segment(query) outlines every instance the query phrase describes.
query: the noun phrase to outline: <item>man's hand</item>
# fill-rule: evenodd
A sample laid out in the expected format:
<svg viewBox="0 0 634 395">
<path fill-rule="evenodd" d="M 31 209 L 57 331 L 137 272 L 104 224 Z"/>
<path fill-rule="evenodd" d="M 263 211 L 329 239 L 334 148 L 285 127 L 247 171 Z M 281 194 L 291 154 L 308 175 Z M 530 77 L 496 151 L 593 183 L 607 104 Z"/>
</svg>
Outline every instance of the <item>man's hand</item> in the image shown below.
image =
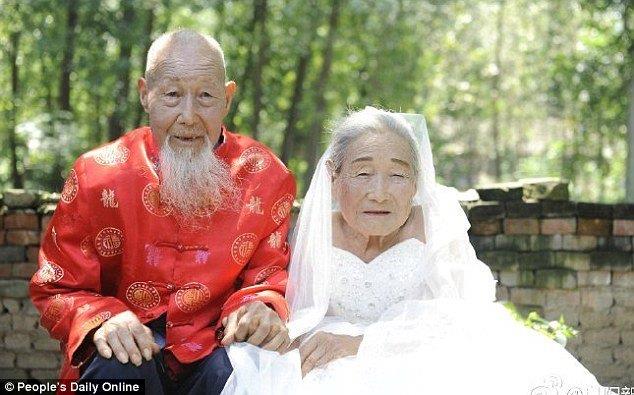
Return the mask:
<svg viewBox="0 0 634 395">
<path fill-rule="evenodd" d="M 348 356 L 356 355 L 362 340 L 364 336 L 356 336 L 338 335 L 325 332 L 317 332 L 299 348 L 301 361 L 302 375 L 304 376 L 309 373 L 312 369 L 325 365 L 331 361 Z"/>
<path fill-rule="evenodd" d="M 148 361 L 152 360 L 152 356 L 160 351 L 160 347 L 155 343 L 151 330 L 140 322 L 137 316 L 132 311 L 126 311 L 112 317 L 103 323 L 93 336 L 93 340 L 100 355 L 105 358 L 109 358 L 114 354 L 119 361 L 124 364 L 130 361 L 136 366 L 140 366 L 142 362 L 141 354 Z"/>
<path fill-rule="evenodd" d="M 224 318 L 222 323 L 225 328 L 224 332 L 224 336 L 220 343 L 225 347 L 234 342 L 247 342 L 267 350 L 282 352 L 286 350 L 290 342 L 287 328 L 276 312 L 261 301 L 255 301 L 240 307 Z"/>
</svg>

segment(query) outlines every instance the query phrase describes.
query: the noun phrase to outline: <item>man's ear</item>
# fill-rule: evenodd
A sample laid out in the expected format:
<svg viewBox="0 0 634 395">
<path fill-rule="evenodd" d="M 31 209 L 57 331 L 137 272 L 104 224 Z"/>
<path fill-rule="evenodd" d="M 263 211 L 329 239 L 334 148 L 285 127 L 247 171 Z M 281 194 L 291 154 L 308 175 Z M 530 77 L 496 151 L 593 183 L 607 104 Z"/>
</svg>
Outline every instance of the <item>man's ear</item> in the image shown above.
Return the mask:
<svg viewBox="0 0 634 395">
<path fill-rule="evenodd" d="M 226 101 L 225 116 L 229 113 L 234 95 L 237 89 L 237 84 L 233 81 L 228 81 L 225 85 L 225 99 Z"/>
<path fill-rule="evenodd" d="M 144 78 L 140 77 L 137 83 L 137 88 L 139 93 L 140 101 L 146 113 L 149 112 L 148 107 L 148 91 L 147 82 Z"/>
</svg>

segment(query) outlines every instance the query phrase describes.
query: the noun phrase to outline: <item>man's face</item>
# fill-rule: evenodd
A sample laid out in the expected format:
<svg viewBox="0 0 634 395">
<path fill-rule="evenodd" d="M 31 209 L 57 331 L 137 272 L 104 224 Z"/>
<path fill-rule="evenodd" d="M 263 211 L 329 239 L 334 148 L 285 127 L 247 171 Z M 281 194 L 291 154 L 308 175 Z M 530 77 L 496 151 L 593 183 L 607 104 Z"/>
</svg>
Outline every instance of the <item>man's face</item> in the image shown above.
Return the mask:
<svg viewBox="0 0 634 395">
<path fill-rule="evenodd" d="M 160 148 L 166 143 L 176 150 L 186 150 L 199 151 L 205 143 L 203 138 L 206 134 L 213 145 L 217 141 L 221 132 L 221 124 L 229 109 L 235 88 L 235 82 L 224 83 L 224 71 L 217 65 L 221 64 L 219 59 L 214 59 L 214 54 L 199 48 L 184 48 L 170 51 L 158 64 L 150 82 L 140 78 L 138 85 L 142 103 L 149 116 L 149 121 L 156 142 Z"/>
</svg>

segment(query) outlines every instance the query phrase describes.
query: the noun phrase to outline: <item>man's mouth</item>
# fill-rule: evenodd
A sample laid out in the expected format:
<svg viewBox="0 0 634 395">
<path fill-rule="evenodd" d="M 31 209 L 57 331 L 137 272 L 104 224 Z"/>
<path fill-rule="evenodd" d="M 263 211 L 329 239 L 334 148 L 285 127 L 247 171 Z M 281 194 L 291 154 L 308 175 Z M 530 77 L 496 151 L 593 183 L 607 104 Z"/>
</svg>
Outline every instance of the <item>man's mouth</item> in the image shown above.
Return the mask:
<svg viewBox="0 0 634 395">
<path fill-rule="evenodd" d="M 203 138 L 203 136 L 179 136 L 173 135 L 172 137 L 179 141 L 187 143 L 190 143 L 198 141 L 198 140 Z"/>
</svg>

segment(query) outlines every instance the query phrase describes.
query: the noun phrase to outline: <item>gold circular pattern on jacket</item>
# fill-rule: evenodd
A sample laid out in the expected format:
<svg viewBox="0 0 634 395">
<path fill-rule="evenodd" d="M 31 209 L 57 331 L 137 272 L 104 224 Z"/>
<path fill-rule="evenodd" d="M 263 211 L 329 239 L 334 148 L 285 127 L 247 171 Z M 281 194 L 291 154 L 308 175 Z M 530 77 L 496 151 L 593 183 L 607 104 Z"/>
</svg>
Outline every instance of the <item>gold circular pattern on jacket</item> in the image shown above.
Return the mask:
<svg viewBox="0 0 634 395">
<path fill-rule="evenodd" d="M 60 320 L 64 312 L 67 307 L 72 307 L 73 298 L 64 296 L 60 294 L 57 294 L 50 298 L 49 302 L 42 316 L 42 321 L 47 323 L 53 324 Z"/>
<path fill-rule="evenodd" d="M 125 163 L 129 157 L 130 151 L 127 147 L 116 144 L 110 144 L 98 150 L 94 158 L 97 163 L 101 165 L 108 166 L 114 166 L 120 164 Z"/>
<path fill-rule="evenodd" d="M 104 322 L 110 318 L 111 318 L 112 314 L 110 311 L 102 311 L 89 319 L 82 324 L 82 330 L 88 331 L 100 325 Z"/>
<path fill-rule="evenodd" d="M 246 263 L 252 254 L 255 250 L 257 242 L 257 236 L 252 233 L 246 233 L 237 237 L 232 244 L 231 253 L 233 258 L 235 262 L 242 266 Z"/>
<path fill-rule="evenodd" d="M 160 302 L 160 294 L 156 288 L 144 282 L 134 282 L 126 289 L 126 299 L 135 307 L 146 310 L 156 307 Z"/>
<path fill-rule="evenodd" d="M 164 217 L 168 215 L 172 212 L 172 207 L 164 202 L 162 202 L 160 196 L 160 192 L 158 186 L 151 183 L 148 183 L 144 188 L 142 192 L 142 200 L 143 204 L 147 211 L 154 215 L 161 217 Z"/>
<path fill-rule="evenodd" d="M 265 280 L 271 275 L 281 270 L 282 270 L 282 268 L 278 266 L 272 266 L 264 269 L 257 274 L 254 281 L 256 284 L 259 283 L 263 282 Z"/>
<path fill-rule="evenodd" d="M 285 218 L 290 214 L 292 208 L 293 198 L 292 194 L 285 194 L 273 204 L 271 211 L 271 217 L 274 222 L 279 226 Z"/>
<path fill-rule="evenodd" d="M 95 247 L 99 255 L 103 257 L 110 257 L 122 254 L 123 250 L 123 245 L 124 239 L 122 231 L 116 228 L 110 227 L 102 229 L 97 235 L 95 239 Z"/>
<path fill-rule="evenodd" d="M 48 260 L 44 259 L 42 264 L 36 273 L 37 277 L 35 282 L 41 285 L 42 284 L 56 282 L 60 280 L 64 275 L 64 270 L 59 266 L 53 262 Z"/>
<path fill-rule="evenodd" d="M 243 151 L 239 158 L 239 162 L 247 172 L 252 173 L 256 173 L 264 170 L 270 166 L 271 161 L 271 157 L 269 153 L 262 148 L 257 146 L 253 146 Z"/>
<path fill-rule="evenodd" d="M 75 170 L 71 169 L 65 182 L 62 190 L 60 198 L 65 203 L 70 203 L 76 198 L 78 191 L 79 187 L 78 178 Z"/>
<path fill-rule="evenodd" d="M 205 285 L 197 282 L 192 282 L 186 284 L 177 291 L 175 297 L 175 301 L 178 308 L 185 313 L 191 313 L 197 311 L 210 301 L 210 291 Z"/>
</svg>

